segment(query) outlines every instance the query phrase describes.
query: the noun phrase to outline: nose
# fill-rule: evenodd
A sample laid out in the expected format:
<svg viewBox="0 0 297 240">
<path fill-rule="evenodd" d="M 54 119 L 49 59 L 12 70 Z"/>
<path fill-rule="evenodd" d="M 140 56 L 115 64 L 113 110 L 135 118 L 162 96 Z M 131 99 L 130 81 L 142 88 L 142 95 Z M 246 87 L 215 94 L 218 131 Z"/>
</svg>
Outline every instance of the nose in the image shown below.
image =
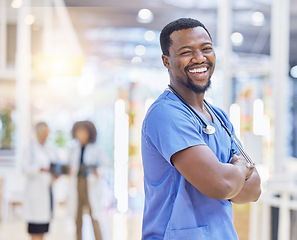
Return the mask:
<svg viewBox="0 0 297 240">
<path fill-rule="evenodd" d="M 193 62 L 197 63 L 201 63 L 205 61 L 206 59 L 206 58 L 202 51 L 198 50 L 197 50 L 193 56 L 192 61 Z"/>
</svg>

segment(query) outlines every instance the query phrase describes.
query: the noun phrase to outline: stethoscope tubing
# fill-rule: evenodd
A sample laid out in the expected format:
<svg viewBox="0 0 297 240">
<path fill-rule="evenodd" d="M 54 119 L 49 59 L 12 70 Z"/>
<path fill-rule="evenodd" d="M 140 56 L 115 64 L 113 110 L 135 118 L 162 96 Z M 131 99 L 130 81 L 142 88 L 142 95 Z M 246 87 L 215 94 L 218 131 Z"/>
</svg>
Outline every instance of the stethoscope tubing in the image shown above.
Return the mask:
<svg viewBox="0 0 297 240">
<path fill-rule="evenodd" d="M 222 126 L 226 131 L 227 133 L 233 141 L 236 146 L 239 150 L 240 152 L 248 163 L 252 165 L 249 167 L 251 167 L 255 165 L 255 164 L 251 159 L 249 156 L 238 142 L 236 139 L 224 123 L 221 119 L 213 109 L 206 101 L 207 100 L 203 100 L 204 102 L 207 106 L 213 113 L 219 121 Z"/>
</svg>

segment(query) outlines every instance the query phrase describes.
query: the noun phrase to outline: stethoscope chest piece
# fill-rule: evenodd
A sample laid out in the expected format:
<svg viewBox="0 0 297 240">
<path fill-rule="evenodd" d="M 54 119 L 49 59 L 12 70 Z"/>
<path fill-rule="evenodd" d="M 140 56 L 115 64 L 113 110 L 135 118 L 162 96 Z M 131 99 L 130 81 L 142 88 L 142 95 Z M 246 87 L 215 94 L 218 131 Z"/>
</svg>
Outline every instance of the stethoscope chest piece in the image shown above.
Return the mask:
<svg viewBox="0 0 297 240">
<path fill-rule="evenodd" d="M 202 128 L 202 130 L 205 134 L 209 135 L 213 135 L 214 134 L 216 130 L 214 129 L 216 128 L 211 125 L 206 125 L 206 126 Z"/>
</svg>

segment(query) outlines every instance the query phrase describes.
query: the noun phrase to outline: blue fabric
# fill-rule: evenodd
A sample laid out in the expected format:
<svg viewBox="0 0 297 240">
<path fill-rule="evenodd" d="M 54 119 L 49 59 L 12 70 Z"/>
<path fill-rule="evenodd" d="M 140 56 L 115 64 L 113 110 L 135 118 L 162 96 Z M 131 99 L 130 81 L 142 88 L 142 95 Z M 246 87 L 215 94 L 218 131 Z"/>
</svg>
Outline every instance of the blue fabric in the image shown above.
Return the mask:
<svg viewBox="0 0 297 240">
<path fill-rule="evenodd" d="M 236 155 L 240 153 L 218 120 L 210 110 L 214 123 L 209 122 L 203 115 L 199 115 L 209 124 L 213 125 L 216 129 L 215 135 L 207 135 L 202 132 L 202 124 L 198 117 L 171 92 L 166 90 L 153 104 L 148 111 L 142 126 L 142 153 L 144 172 L 145 204 L 143 216 L 142 240 L 155 240 L 160 239 L 169 240 L 234 240 L 238 239 L 236 232 L 233 225 L 233 213 L 232 204 L 227 200 L 210 199 L 201 193 L 186 180 L 176 169 L 171 163 L 170 159 L 173 154 L 190 146 L 203 145 L 208 145 L 222 163 L 230 162 L 232 155 L 232 149 L 235 149 Z M 217 108 L 213 108 L 229 129 L 234 134 L 234 130 L 232 125 L 223 111 Z"/>
</svg>

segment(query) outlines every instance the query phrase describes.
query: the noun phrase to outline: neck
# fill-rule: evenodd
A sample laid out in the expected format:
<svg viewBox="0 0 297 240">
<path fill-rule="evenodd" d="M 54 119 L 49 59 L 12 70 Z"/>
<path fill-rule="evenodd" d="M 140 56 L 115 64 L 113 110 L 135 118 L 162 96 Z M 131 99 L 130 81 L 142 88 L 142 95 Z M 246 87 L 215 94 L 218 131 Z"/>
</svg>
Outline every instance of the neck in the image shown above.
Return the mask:
<svg viewBox="0 0 297 240">
<path fill-rule="evenodd" d="M 186 102 L 197 110 L 201 112 L 203 112 L 204 107 L 204 103 L 203 102 L 205 93 L 196 93 L 190 89 L 184 86 L 179 86 L 172 83 L 170 83 L 171 88 L 173 88 L 178 95 L 183 98 Z"/>
<path fill-rule="evenodd" d="M 45 143 L 45 140 L 39 140 L 38 138 L 38 142 L 42 145 L 46 144 Z"/>
</svg>

